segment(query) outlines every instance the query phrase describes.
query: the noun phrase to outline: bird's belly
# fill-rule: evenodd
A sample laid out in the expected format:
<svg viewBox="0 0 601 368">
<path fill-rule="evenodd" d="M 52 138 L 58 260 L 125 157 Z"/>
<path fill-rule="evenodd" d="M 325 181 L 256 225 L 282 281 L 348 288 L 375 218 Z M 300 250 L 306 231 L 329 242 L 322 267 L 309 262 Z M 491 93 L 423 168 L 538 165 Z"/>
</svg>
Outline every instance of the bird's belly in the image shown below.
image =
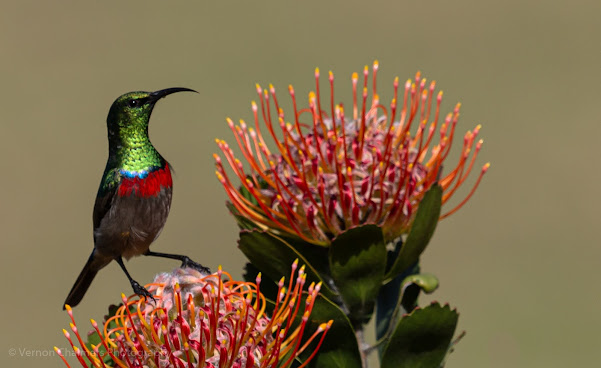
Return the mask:
<svg viewBox="0 0 601 368">
<path fill-rule="evenodd" d="M 99 227 L 94 230 L 95 249 L 100 253 L 114 258 L 120 256 L 126 259 L 145 253 L 149 248 L 150 244 L 157 238 L 165 224 L 170 209 L 172 189 L 163 187 L 155 196 L 138 197 L 134 194 L 127 196 L 115 196 L 110 210 L 102 220 Z"/>
</svg>

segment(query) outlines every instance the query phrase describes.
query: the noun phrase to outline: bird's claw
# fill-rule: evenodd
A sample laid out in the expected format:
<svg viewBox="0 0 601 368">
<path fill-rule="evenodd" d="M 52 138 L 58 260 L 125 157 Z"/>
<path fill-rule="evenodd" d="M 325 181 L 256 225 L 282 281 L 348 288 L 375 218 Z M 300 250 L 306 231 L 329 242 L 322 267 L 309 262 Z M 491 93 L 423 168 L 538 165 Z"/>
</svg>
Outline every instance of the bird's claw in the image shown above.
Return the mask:
<svg viewBox="0 0 601 368">
<path fill-rule="evenodd" d="M 131 285 L 133 289 L 134 293 L 145 298 L 145 300 L 152 299 L 156 304 L 156 300 L 151 293 L 137 282 L 132 280 Z"/>
<path fill-rule="evenodd" d="M 210 274 L 212 273 L 210 269 L 192 260 L 188 257 L 187 256 L 183 258 L 180 268 L 185 268 L 187 267 L 192 268 L 204 274 Z"/>
</svg>

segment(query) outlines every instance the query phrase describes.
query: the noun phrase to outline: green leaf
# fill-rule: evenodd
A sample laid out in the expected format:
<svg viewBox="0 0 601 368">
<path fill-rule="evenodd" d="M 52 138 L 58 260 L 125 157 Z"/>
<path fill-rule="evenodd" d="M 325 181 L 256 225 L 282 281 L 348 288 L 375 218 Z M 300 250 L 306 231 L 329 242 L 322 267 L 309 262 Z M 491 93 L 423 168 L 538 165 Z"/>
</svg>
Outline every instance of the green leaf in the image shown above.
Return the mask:
<svg viewBox="0 0 601 368">
<path fill-rule="evenodd" d="M 309 317 L 306 331 L 313 332 L 321 324 L 331 320 L 334 322 L 326 335 L 322 345 L 317 354 L 309 363 L 308 367 L 349 368 L 361 368 L 361 358 L 357 342 L 354 331 L 349 320 L 343 311 L 334 303 L 320 294 L 319 294 L 315 301 L 312 312 Z M 315 349 L 321 336 L 318 336 L 301 355 L 302 360 L 307 359 Z M 310 336 L 305 332 L 305 339 Z"/>
<path fill-rule="evenodd" d="M 395 329 L 383 353 L 381 368 L 436 368 L 440 367 L 449 349 L 458 320 L 458 313 L 447 305 L 443 306 L 437 303 L 433 303 L 423 309 L 418 308 L 401 319 Z"/>
<path fill-rule="evenodd" d="M 376 303 L 376 339 L 380 340 L 390 333 L 391 327 L 391 321 L 393 317 L 398 310 L 401 299 L 402 292 L 404 289 L 403 282 L 407 276 L 411 275 L 418 274 L 420 270 L 419 264 L 415 264 L 414 266 L 407 269 L 393 280 L 383 285 L 380 289 Z M 391 253 L 389 250 L 387 262 L 391 261 Z M 380 345 L 379 351 L 381 355 L 383 346 Z M 397 244 L 398 249 L 400 250 L 400 244 Z"/>
<path fill-rule="evenodd" d="M 417 299 L 421 290 L 428 294 L 432 293 L 438 288 L 439 282 L 435 275 L 426 273 L 420 274 L 407 276 L 402 282 L 400 307 L 401 305 L 405 313 L 410 312 L 417 307 Z"/>
<path fill-rule="evenodd" d="M 376 299 L 384 277 L 386 262 L 386 249 L 381 228 L 375 225 L 365 225 L 347 230 L 334 239 L 330 247 L 330 268 L 334 282 L 343 300 L 349 311 L 349 317 L 353 322 L 366 323 L 372 315 Z"/>
<path fill-rule="evenodd" d="M 382 301 L 381 294 L 391 285 L 401 284 L 395 294 L 392 289 L 388 291 L 397 296 L 395 302 L 388 300 L 387 310 L 383 310 L 378 303 L 378 316 L 376 327 L 376 334 L 378 341 L 387 338 L 392 332 L 393 327 L 397 324 L 399 319 L 404 315 L 414 310 L 417 306 L 417 301 L 420 291 L 424 291 L 425 293 L 429 294 L 436 290 L 438 286 L 438 280 L 433 274 L 412 274 L 406 277 L 400 283 L 390 283 L 383 286 L 378 299 L 379 304 Z M 381 357 L 384 346 L 379 345 L 379 353 Z M 419 272 L 419 266 L 413 267 Z"/>
<path fill-rule="evenodd" d="M 278 295 L 278 286 L 276 282 L 266 275 L 262 273 L 260 287 L 260 292 L 269 300 L 276 300 Z M 245 281 L 255 283 L 257 275 L 260 271 L 251 263 L 247 262 L 244 268 L 243 278 Z M 287 275 L 287 280 L 289 277 Z"/>
<path fill-rule="evenodd" d="M 323 282 L 321 291 L 327 298 L 338 298 L 337 294 L 333 292 L 323 278 L 311 263 L 298 251 L 284 240 L 270 233 L 261 231 L 254 230 L 240 232 L 239 247 L 253 265 L 264 274 L 273 280 L 277 282 L 283 277 L 290 278 L 291 266 L 295 259 L 299 259 L 300 265 L 305 265 L 305 271 L 307 275 L 307 281 L 312 282 Z"/>
<path fill-rule="evenodd" d="M 299 238 L 295 238 L 287 236 L 280 236 L 280 238 L 294 248 L 299 253 L 314 267 L 324 280 L 331 282 L 331 273 L 329 267 L 329 247 L 327 247 L 306 242 Z"/>
<path fill-rule="evenodd" d="M 387 279 L 392 279 L 416 262 L 428 244 L 434 232 L 440 216 L 442 201 L 442 188 L 438 185 L 434 185 L 427 191 L 419 205 L 415 218 L 408 236 L 392 268 L 386 276 Z"/>
</svg>

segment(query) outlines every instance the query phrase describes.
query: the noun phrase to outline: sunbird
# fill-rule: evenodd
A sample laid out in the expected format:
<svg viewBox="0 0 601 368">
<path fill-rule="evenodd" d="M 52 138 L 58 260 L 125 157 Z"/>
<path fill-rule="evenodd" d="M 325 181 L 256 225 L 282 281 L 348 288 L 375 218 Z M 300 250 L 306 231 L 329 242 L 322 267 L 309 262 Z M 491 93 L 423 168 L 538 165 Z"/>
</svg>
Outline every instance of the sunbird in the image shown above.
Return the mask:
<svg viewBox="0 0 601 368">
<path fill-rule="evenodd" d="M 192 267 L 204 272 L 210 272 L 209 269 L 193 261 L 189 257 L 182 255 L 151 252 L 148 247 L 160 234 L 166 222 L 170 210 L 173 186 L 170 165 L 153 146 L 149 139 L 148 128 L 150 116 L 157 101 L 162 98 L 173 93 L 186 91 L 197 92 L 191 89 L 178 87 L 151 92 L 131 92 L 122 95 L 115 100 L 108 113 L 107 122 L 109 154 L 106 166 L 98 190 L 93 213 L 93 229 L 94 247 L 88 260 L 68 295 L 63 306 L 67 305 L 74 306 L 80 303 L 98 271 L 114 260 L 118 263 L 126 275 L 135 293 L 147 297 L 153 297 L 148 291 L 131 277 L 123 262 L 123 257 L 127 260 L 134 256 L 143 255 L 176 259 L 182 262 L 181 267 Z"/>
</svg>

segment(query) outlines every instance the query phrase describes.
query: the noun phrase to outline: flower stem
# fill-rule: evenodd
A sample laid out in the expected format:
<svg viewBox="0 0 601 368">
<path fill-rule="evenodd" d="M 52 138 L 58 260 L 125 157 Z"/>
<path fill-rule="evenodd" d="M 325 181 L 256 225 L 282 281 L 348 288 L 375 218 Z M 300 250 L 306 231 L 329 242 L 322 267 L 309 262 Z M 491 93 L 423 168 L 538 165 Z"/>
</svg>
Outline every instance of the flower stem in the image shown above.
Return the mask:
<svg viewBox="0 0 601 368">
<path fill-rule="evenodd" d="M 355 334 L 357 341 L 361 358 L 361 364 L 362 368 L 368 368 L 367 350 L 370 346 L 365 342 L 364 338 L 363 325 L 357 325 L 359 326 L 355 326 Z"/>
</svg>

